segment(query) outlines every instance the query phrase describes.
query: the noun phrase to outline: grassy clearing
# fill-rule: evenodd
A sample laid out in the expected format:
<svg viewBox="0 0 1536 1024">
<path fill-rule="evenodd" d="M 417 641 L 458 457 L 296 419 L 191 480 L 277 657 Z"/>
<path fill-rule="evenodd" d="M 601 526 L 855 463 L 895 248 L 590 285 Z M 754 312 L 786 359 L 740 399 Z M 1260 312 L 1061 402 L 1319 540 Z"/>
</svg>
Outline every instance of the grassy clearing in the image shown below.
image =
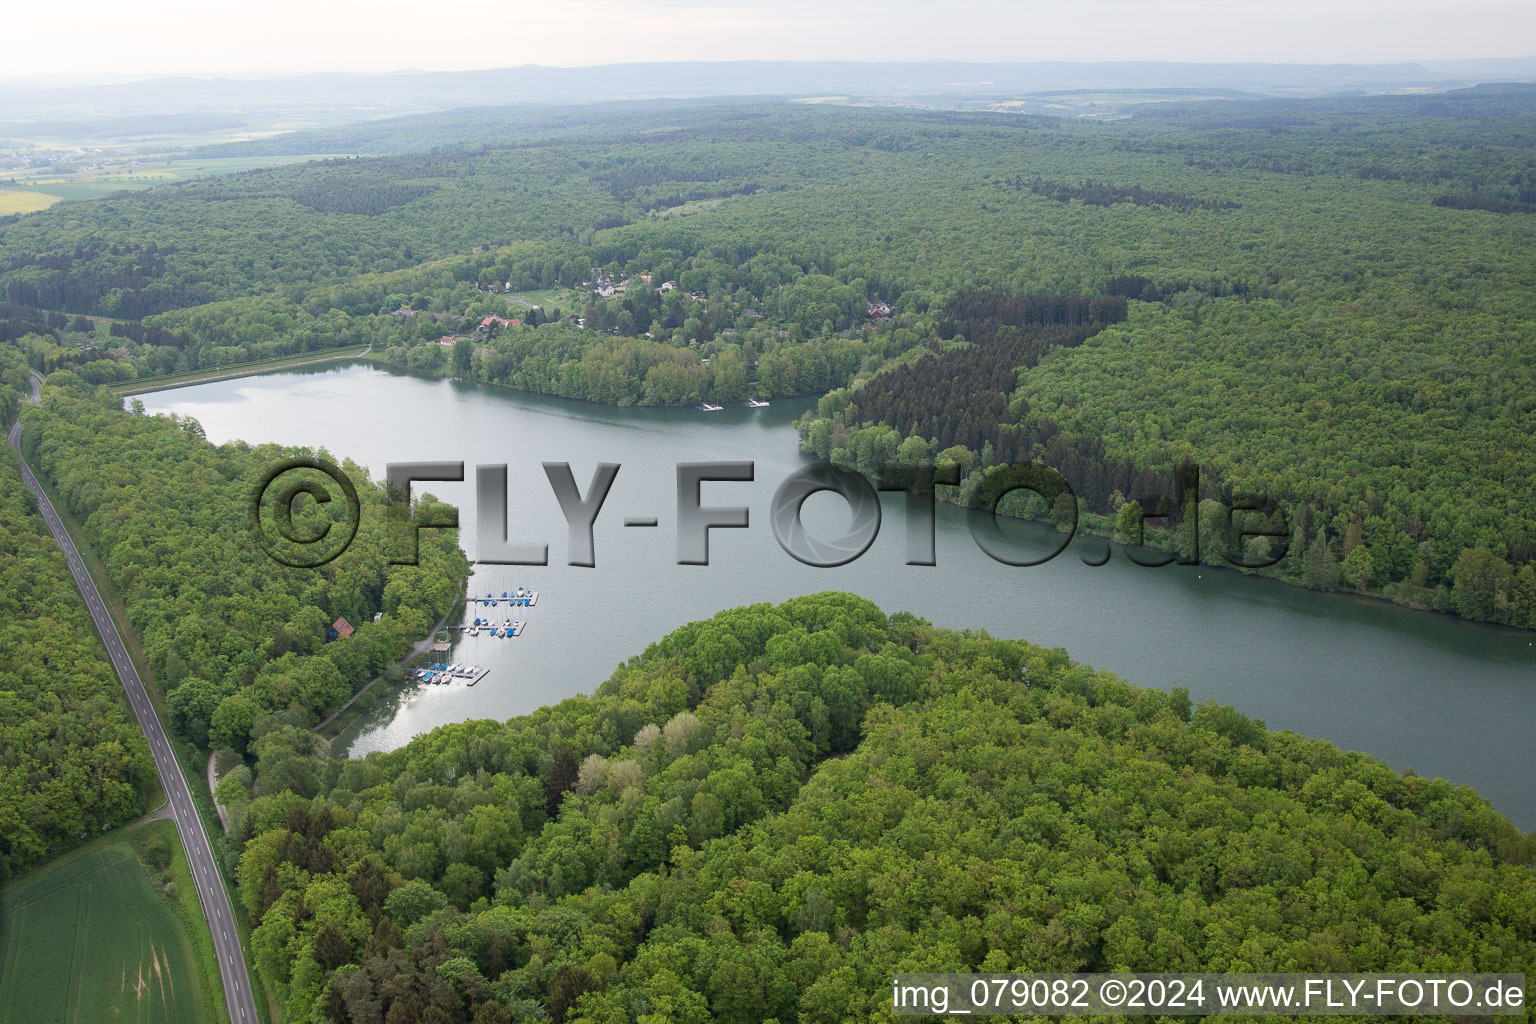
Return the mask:
<svg viewBox="0 0 1536 1024">
<path fill-rule="evenodd" d="M 18 880 L 0 894 L 0 1019 L 31 1022 L 118 1021 L 192 1023 L 226 1019 L 213 952 L 173 822 L 162 819 L 118 831 Z"/>
<path fill-rule="evenodd" d="M 61 197 L 36 191 L 0 190 L 0 216 L 21 213 L 29 213 L 44 209 L 58 201 Z"/>
<path fill-rule="evenodd" d="M 536 305 L 546 312 L 558 307 L 564 312 L 580 315 L 585 304 L 584 294 L 566 288 L 556 287 L 551 288 L 510 293 L 504 296 L 512 308 L 511 316 L 517 316 L 519 311 L 526 311 L 526 304 Z"/>
</svg>

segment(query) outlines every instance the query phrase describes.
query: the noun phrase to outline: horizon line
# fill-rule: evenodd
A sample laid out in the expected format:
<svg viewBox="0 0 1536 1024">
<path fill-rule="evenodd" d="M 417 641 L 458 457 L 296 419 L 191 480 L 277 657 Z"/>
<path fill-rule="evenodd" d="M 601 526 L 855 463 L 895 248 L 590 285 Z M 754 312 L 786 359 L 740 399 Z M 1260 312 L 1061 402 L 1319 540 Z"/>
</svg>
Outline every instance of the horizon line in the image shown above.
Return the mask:
<svg viewBox="0 0 1536 1024">
<path fill-rule="evenodd" d="M 226 71 L 222 70 L 113 71 L 18 73 L 0 73 L 0 83 L 66 81 L 81 85 L 127 79 L 145 81 L 184 78 L 250 80 L 330 76 L 346 77 L 468 74 L 518 70 L 572 71 L 651 66 L 707 66 L 790 64 L 807 65 L 922 66 L 944 64 L 988 66 L 1064 65 L 1071 66 L 1122 65 L 1144 64 L 1198 66 L 1331 67 L 1385 68 L 1442 63 L 1536 62 L 1536 53 L 1516 56 L 1426 57 L 1357 61 L 1291 59 L 1239 60 L 1177 58 L 1022 58 L 976 59 L 960 57 L 937 57 L 920 59 L 808 58 L 779 57 L 708 60 L 680 60 L 672 59 L 615 61 L 587 64 L 543 64 L 531 63 L 477 67 L 405 67 L 369 69 L 316 68 L 301 70 Z"/>
</svg>

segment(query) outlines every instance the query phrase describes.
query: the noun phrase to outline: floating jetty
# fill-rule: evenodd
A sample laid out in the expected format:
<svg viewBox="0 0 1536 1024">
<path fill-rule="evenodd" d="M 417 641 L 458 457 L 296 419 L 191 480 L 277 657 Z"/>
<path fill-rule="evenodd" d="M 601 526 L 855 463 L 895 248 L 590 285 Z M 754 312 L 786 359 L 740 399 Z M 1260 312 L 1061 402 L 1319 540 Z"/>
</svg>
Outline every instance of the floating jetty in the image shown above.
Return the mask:
<svg viewBox="0 0 1536 1024">
<path fill-rule="evenodd" d="M 770 406 L 770 402 L 765 400 L 749 399 L 746 404 L 750 408 L 762 408 Z"/>
<path fill-rule="evenodd" d="M 427 683 L 442 684 L 457 679 L 466 679 L 469 685 L 474 685 L 489 673 L 489 669 L 476 665 L 467 665 L 459 663 L 435 663 L 424 668 L 416 670 L 411 674 L 411 678 Z"/>
<path fill-rule="evenodd" d="M 492 593 L 488 593 L 483 596 L 473 594 L 466 596 L 466 603 L 488 607 L 504 604 L 519 607 L 534 607 L 540 593 L 523 588 L 519 588 L 514 592 L 503 592 L 498 596 Z"/>
<path fill-rule="evenodd" d="M 724 406 L 709 403 L 704 401 L 699 407 L 700 411 L 708 412 L 721 411 Z"/>
<path fill-rule="evenodd" d="M 472 636 L 478 636 L 483 632 L 497 638 L 521 635 L 527 623 L 521 620 L 504 620 L 500 622 L 494 622 L 489 619 L 476 618 L 470 625 L 454 626 L 445 628 Z"/>
</svg>

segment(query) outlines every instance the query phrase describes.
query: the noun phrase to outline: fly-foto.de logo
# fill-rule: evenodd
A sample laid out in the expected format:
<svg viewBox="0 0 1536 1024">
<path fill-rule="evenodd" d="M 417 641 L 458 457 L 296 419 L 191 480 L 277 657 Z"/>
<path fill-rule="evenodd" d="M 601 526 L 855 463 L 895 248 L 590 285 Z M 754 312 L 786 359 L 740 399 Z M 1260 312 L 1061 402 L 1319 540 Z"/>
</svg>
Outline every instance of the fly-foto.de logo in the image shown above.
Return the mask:
<svg viewBox="0 0 1536 1024">
<path fill-rule="evenodd" d="M 800 468 L 781 481 L 768 507 L 768 520 L 777 543 L 789 555 L 807 566 L 832 568 L 860 558 L 876 540 L 882 525 L 880 491 L 904 494 L 906 565 L 935 566 L 935 510 L 941 487 L 959 487 L 957 465 L 887 465 L 872 477 L 823 461 Z M 321 457 L 287 459 L 270 467 L 254 490 L 251 502 L 253 534 L 259 546 L 284 565 L 311 568 L 325 565 L 345 552 L 356 536 L 363 511 L 356 487 L 340 467 Z M 967 524 L 976 545 L 997 562 L 1023 567 L 1045 564 L 1065 551 L 1078 531 L 1078 499 L 1065 478 L 1053 468 L 1031 464 L 995 466 L 982 473 L 967 497 Z M 756 479 L 753 461 L 682 462 L 676 465 L 676 562 L 681 565 L 708 565 L 712 530 L 751 528 L 749 506 L 703 505 L 700 492 L 704 483 L 750 483 Z M 384 512 L 397 547 L 392 564 L 416 565 L 420 530 L 459 528 L 458 510 L 452 506 L 412 507 L 411 492 L 416 483 L 465 481 L 464 462 L 388 463 Z M 476 465 L 476 564 L 533 566 L 549 564 L 549 540 L 521 537 L 509 517 L 508 465 Z M 599 462 L 583 493 L 568 462 L 545 462 L 541 465 L 567 525 L 568 565 L 596 567 L 594 528 L 622 466 Z M 1290 532 L 1283 513 L 1264 498 L 1238 499 L 1223 507 L 1226 521 L 1221 524 L 1228 563 L 1248 569 L 1279 563 L 1289 548 Z M 1140 498 L 1139 533 L 1151 521 L 1176 529 L 1186 519 L 1192 542 L 1177 556 L 1126 548 L 1126 557 L 1139 565 L 1196 564 L 1200 562 L 1201 522 L 1186 513 L 1199 502 L 1199 468 L 1186 465 L 1174 472 L 1174 495 Z M 1060 535 L 1055 547 L 1044 553 L 1022 551 L 999 524 L 1010 502 L 1019 510 L 1031 496 L 1050 511 Z M 836 537 L 815 536 L 801 516 L 807 499 L 822 492 L 838 496 L 850 512 L 848 527 Z M 336 512 L 301 526 L 294 515 L 304 499 Z M 625 516 L 624 527 L 657 528 L 659 517 Z M 1111 555 L 1107 542 L 1101 557 L 1081 556 L 1086 565 L 1104 565 Z M 1262 553 L 1255 554 L 1248 541 L 1265 537 Z"/>
</svg>

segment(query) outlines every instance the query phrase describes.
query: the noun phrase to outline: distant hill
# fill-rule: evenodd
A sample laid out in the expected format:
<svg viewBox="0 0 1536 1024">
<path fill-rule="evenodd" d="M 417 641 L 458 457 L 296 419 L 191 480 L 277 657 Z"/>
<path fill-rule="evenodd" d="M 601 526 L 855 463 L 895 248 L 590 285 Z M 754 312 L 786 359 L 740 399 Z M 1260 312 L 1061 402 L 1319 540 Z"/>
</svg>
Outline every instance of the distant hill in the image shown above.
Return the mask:
<svg viewBox="0 0 1536 1024">
<path fill-rule="evenodd" d="M 574 68 L 526 66 L 479 71 L 324 74 L 265 77 L 166 77 L 127 82 L 57 85 L 46 79 L 0 81 L 0 121 L 11 121 L 217 111 L 348 109 L 383 113 L 477 105 L 586 103 L 612 100 L 754 95 L 966 96 L 1079 89 L 1235 89 L 1270 95 L 1298 96 L 1405 89 L 1447 89 L 1491 80 L 1536 76 L 1536 60 L 1375 65 L 1139 62 L 805 62 L 783 61 L 633 63 Z"/>
</svg>

